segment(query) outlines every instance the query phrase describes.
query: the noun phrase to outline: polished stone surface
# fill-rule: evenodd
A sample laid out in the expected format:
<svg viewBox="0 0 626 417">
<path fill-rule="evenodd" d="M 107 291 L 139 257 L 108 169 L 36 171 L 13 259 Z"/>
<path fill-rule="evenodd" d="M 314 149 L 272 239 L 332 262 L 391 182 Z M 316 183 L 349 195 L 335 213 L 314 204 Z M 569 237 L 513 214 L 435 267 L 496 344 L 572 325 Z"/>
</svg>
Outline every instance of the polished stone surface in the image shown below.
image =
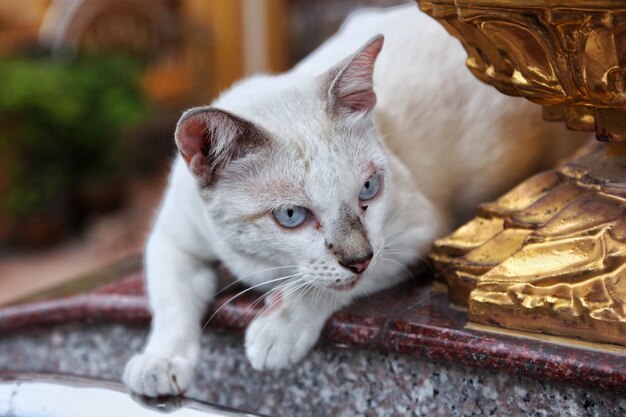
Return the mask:
<svg viewBox="0 0 626 417">
<path fill-rule="evenodd" d="M 457 366 L 464 365 L 539 379 L 577 384 L 583 386 L 626 392 L 626 355 L 623 349 L 616 348 L 611 351 L 599 351 L 547 341 L 494 333 L 468 328 L 466 312 L 451 307 L 446 293 L 435 290 L 429 277 L 421 277 L 379 294 L 361 300 L 334 315 L 325 326 L 320 345 L 377 351 L 386 354 L 404 354 L 416 358 L 439 361 Z M 141 274 L 137 273 L 88 293 L 58 299 L 0 308 L 0 339 L 11 337 L 17 331 L 36 326 L 48 328 L 69 323 L 115 323 L 147 325 L 150 317 L 145 299 Z M 253 316 L 250 306 L 259 294 L 248 294 L 229 302 L 213 319 L 207 328 L 234 331 L 242 331 Z M 233 294 L 224 294 L 217 299 L 212 311 L 231 298 Z M 134 352 L 140 350 L 138 345 L 128 350 Z"/>
<path fill-rule="evenodd" d="M 405 416 L 579 416 L 616 417 L 626 415 L 626 397 L 621 393 L 609 392 L 591 384 L 584 388 L 513 375 L 508 373 L 474 369 L 459 364 L 420 359 L 390 352 L 377 352 L 322 346 L 318 347 L 293 369 L 260 373 L 253 370 L 246 360 L 240 334 L 210 330 L 205 332 L 202 341 L 202 354 L 195 384 L 188 394 L 191 398 L 276 416 L 334 416 L 339 417 L 400 415 Z M 114 324 L 66 324 L 44 331 L 34 329 L 17 332 L 0 338 L 0 369 L 49 371 L 77 374 L 119 381 L 124 364 L 133 353 L 141 348 L 147 334 L 146 327 Z"/>
</svg>

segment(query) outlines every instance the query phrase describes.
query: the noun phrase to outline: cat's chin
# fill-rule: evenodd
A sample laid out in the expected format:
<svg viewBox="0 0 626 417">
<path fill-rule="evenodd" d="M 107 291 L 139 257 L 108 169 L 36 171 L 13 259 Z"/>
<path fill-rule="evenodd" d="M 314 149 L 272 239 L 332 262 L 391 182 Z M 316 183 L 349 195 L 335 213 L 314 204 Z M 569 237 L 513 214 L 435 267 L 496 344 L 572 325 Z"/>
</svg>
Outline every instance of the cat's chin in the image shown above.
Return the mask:
<svg viewBox="0 0 626 417">
<path fill-rule="evenodd" d="M 325 288 L 331 289 L 335 291 L 341 291 L 339 292 L 349 291 L 355 288 L 361 280 L 362 275 L 355 275 L 355 276 L 347 280 L 342 281 L 338 283 L 333 283 Z"/>
</svg>

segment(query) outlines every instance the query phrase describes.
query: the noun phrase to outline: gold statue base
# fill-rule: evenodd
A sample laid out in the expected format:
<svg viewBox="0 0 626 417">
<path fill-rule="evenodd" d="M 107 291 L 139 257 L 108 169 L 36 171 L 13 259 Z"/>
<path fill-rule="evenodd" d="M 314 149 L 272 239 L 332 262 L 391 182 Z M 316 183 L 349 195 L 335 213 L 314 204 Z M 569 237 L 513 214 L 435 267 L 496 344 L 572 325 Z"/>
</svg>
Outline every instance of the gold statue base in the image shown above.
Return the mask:
<svg viewBox="0 0 626 417">
<path fill-rule="evenodd" d="M 452 302 L 468 308 L 469 319 L 475 322 L 520 330 L 583 338 L 590 341 L 626 345 L 626 151 L 626 144 L 593 143 L 584 148 L 558 169 L 541 173 L 527 180 L 494 202 L 483 204 L 477 217 L 458 229 L 450 236 L 436 241 L 430 257 L 447 284 Z"/>
</svg>

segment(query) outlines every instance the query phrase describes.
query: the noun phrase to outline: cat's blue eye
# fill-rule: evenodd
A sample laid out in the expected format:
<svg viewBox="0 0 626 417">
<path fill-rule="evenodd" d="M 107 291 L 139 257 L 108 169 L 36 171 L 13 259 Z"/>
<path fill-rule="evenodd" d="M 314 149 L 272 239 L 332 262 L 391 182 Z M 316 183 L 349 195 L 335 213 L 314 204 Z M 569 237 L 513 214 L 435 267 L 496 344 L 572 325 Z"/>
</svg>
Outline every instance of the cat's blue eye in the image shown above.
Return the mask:
<svg viewBox="0 0 626 417">
<path fill-rule="evenodd" d="M 377 195 L 380 190 L 381 186 L 381 174 L 375 173 L 365 182 L 362 188 L 359 193 L 359 201 L 365 201 L 369 200 L 373 198 Z"/>
<path fill-rule="evenodd" d="M 303 207 L 299 206 L 295 206 L 284 209 L 278 210 L 274 210 L 272 213 L 276 221 L 282 226 L 288 228 L 294 228 L 299 226 L 306 222 L 309 217 L 309 210 Z"/>
</svg>

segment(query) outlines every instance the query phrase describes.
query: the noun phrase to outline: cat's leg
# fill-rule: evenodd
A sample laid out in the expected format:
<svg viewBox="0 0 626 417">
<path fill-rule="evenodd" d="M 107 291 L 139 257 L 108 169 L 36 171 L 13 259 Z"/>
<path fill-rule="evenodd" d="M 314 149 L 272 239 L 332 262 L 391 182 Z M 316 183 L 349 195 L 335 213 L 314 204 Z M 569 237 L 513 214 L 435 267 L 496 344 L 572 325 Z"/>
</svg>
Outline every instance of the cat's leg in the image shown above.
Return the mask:
<svg viewBox="0 0 626 417">
<path fill-rule="evenodd" d="M 262 313 L 251 323 L 246 332 L 245 341 L 246 354 L 253 367 L 258 370 L 283 368 L 291 365 L 302 359 L 315 344 L 327 319 L 336 311 L 351 302 L 351 297 L 344 295 L 323 294 L 318 291 L 298 292 L 284 295 L 282 291 L 276 291 L 266 296 L 266 306 Z"/>
<path fill-rule="evenodd" d="M 153 317 L 151 331 L 144 352 L 133 357 L 126 366 L 123 377 L 124 382 L 130 390 L 136 393 L 149 396 L 168 395 L 178 395 L 184 392 L 192 382 L 195 368 L 199 358 L 201 321 L 216 288 L 216 272 L 212 266 L 183 250 L 166 237 L 159 234 L 158 229 L 151 236 L 147 246 L 145 260 L 147 288 Z"/>
</svg>

